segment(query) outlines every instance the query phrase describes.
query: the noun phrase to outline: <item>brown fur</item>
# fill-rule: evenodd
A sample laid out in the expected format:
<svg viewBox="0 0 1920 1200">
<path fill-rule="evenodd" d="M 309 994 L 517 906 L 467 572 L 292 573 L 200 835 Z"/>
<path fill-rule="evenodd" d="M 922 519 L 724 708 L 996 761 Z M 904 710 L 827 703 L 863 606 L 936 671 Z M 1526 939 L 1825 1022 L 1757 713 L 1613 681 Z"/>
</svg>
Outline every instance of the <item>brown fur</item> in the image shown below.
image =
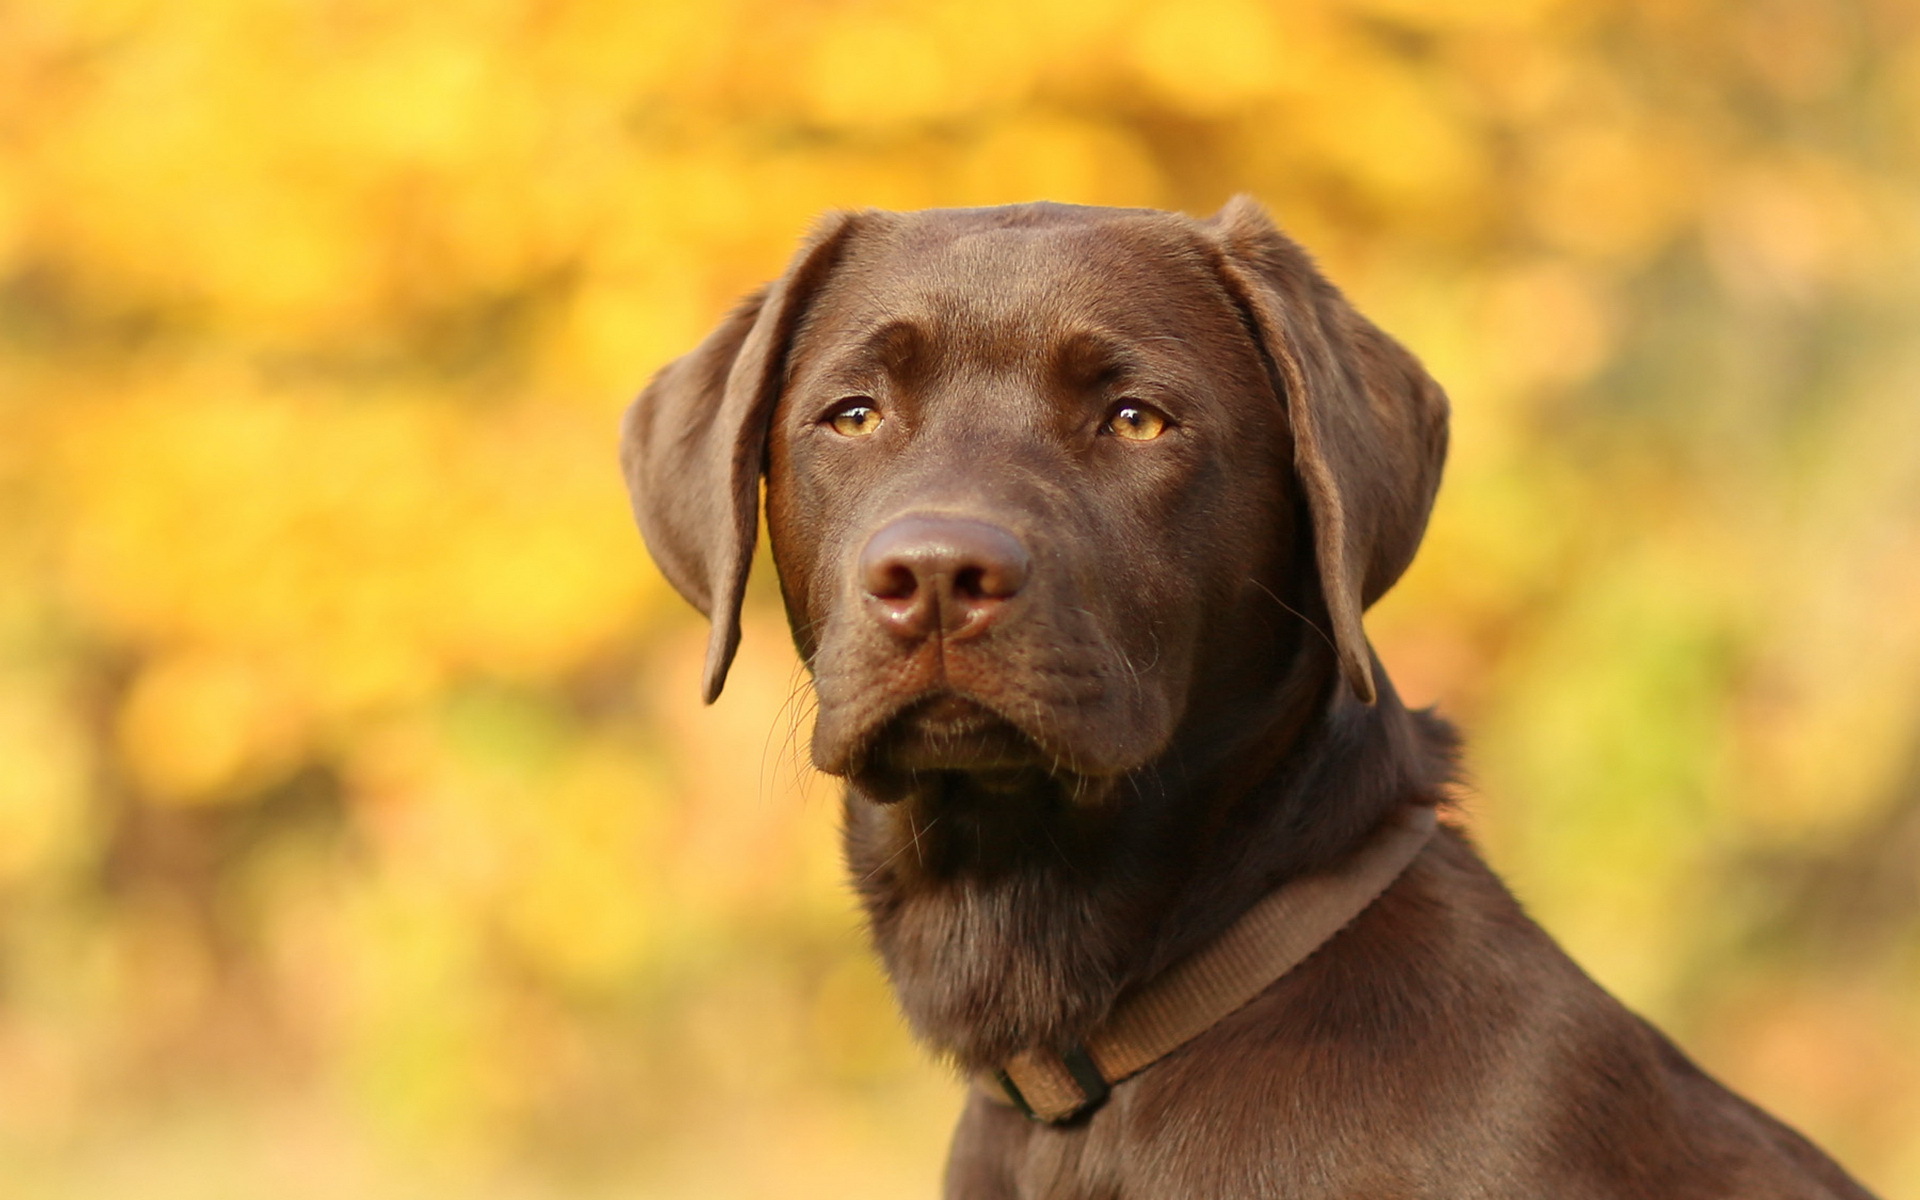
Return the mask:
<svg viewBox="0 0 1920 1200">
<path fill-rule="evenodd" d="M 1405 709 L 1367 646 L 1360 614 L 1401 575 L 1419 543 L 1445 454 L 1446 398 L 1413 357 L 1356 312 L 1250 202 L 1237 201 L 1209 222 L 1155 212 L 1060 207 L 842 214 L 823 224 L 784 276 L 658 377 L 629 413 L 623 455 L 643 532 L 669 579 L 714 621 L 705 693 L 717 695 L 733 650 L 763 475 L 772 548 L 793 629 L 820 698 L 814 761 L 846 779 L 847 862 L 901 1005 L 917 1035 L 966 1070 L 989 1068 L 1025 1047 L 1070 1048 L 1134 987 L 1211 939 L 1274 886 L 1343 858 L 1401 805 L 1442 803 L 1454 737 L 1438 717 Z M 1519 909 L 1458 833 L 1447 830 L 1358 921 L 1238 1013 L 1129 1081 L 1084 1120 L 1042 1127 L 976 1095 L 963 1116 L 947 1173 L 951 1197 L 1858 1197 L 1866 1194 L 1801 1138 L 1718 1086 L 1582 974 Z M 1171 418 L 1160 437 L 1132 442 L 1114 434 L 1113 412 L 1144 403 Z M 879 422 L 855 437 L 833 421 L 852 405 Z"/>
</svg>

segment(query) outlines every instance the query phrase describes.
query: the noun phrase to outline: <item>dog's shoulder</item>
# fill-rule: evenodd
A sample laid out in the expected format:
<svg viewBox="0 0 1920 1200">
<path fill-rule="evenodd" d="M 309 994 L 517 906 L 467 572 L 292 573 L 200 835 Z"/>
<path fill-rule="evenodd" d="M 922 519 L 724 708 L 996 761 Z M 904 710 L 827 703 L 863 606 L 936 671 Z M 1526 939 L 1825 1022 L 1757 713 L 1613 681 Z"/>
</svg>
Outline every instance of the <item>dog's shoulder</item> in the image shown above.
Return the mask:
<svg viewBox="0 0 1920 1200">
<path fill-rule="evenodd" d="M 1109 1105 L 1079 1127 L 1033 1127 L 1011 1110 L 976 1097 L 963 1120 L 949 1169 L 950 1196 L 1109 1196 L 1113 1163 L 1126 1163 L 1127 1194 L 1166 1196 L 1427 1196 L 1442 1179 L 1448 1195 L 1496 1197 L 1860 1199 L 1868 1195 L 1797 1134 L 1724 1088 L 1585 975 L 1529 916 L 1463 836 L 1444 831 L 1392 889 L 1324 947 L 1243 1009 L 1153 1068 L 1117 1086 Z"/>
</svg>

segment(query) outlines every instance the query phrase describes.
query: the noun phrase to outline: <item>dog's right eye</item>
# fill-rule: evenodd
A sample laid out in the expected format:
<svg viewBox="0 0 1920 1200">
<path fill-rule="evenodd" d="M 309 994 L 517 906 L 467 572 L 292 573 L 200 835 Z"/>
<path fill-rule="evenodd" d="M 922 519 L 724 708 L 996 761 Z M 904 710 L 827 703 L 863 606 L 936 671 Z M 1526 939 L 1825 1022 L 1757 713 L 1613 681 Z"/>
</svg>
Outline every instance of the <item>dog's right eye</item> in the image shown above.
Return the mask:
<svg viewBox="0 0 1920 1200">
<path fill-rule="evenodd" d="M 821 421 L 843 437 L 856 438 L 868 436 L 875 432 L 884 419 L 881 413 L 865 398 L 854 398 L 844 402 L 831 411 Z"/>
<path fill-rule="evenodd" d="M 1102 428 L 1102 433 L 1133 441 L 1149 441 L 1158 437 L 1172 425 L 1171 420 L 1163 413 L 1149 405 L 1133 401 L 1124 401 L 1113 409 Z"/>
</svg>

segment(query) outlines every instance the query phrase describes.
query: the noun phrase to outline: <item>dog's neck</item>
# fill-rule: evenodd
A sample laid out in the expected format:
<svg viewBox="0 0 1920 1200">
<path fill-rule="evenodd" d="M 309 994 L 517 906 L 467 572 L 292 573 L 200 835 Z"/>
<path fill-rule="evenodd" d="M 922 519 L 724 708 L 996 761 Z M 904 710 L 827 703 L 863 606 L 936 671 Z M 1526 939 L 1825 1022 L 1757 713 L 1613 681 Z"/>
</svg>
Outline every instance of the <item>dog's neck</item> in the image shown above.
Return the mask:
<svg viewBox="0 0 1920 1200">
<path fill-rule="evenodd" d="M 1401 803 L 1434 803 L 1451 769 L 1452 733 L 1438 719 L 1405 710 L 1382 675 L 1379 702 L 1363 707 L 1325 671 L 1301 669 L 1268 693 L 1270 702 L 1225 721 L 1215 713 L 1193 724 L 1214 732 L 1209 742 L 1177 745 L 1152 768 L 1113 782 L 1092 797 L 1050 780 L 994 791 L 958 773 L 900 802 L 881 806 L 852 791 L 846 801 L 845 851 L 855 885 L 903 1010 L 918 1036 L 968 1070 L 989 1067 L 1032 1045 L 1063 1051 L 1090 1034 L 1126 990 L 1210 941 L 1270 889 L 1346 855 Z"/>
</svg>

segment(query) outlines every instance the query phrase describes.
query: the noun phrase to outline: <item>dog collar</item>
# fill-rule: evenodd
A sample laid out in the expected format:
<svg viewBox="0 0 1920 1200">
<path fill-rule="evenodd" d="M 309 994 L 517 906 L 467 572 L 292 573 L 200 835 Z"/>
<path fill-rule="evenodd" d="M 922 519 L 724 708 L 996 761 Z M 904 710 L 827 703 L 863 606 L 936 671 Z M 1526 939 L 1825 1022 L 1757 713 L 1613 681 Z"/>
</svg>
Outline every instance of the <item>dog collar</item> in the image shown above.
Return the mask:
<svg viewBox="0 0 1920 1200">
<path fill-rule="evenodd" d="M 1259 901 L 1213 942 L 1165 970 L 1121 1003 L 1086 1041 L 1061 1054 L 1039 1047 L 1017 1054 L 998 1069 L 977 1075 L 974 1082 L 992 1100 L 1018 1108 L 1032 1120 L 1056 1125 L 1089 1113 L 1105 1102 L 1111 1086 L 1143 1070 L 1241 1008 L 1347 926 L 1396 880 L 1430 839 L 1437 825 L 1433 808 L 1411 806 L 1389 821 L 1360 852 L 1331 870 L 1290 881 Z"/>
</svg>

